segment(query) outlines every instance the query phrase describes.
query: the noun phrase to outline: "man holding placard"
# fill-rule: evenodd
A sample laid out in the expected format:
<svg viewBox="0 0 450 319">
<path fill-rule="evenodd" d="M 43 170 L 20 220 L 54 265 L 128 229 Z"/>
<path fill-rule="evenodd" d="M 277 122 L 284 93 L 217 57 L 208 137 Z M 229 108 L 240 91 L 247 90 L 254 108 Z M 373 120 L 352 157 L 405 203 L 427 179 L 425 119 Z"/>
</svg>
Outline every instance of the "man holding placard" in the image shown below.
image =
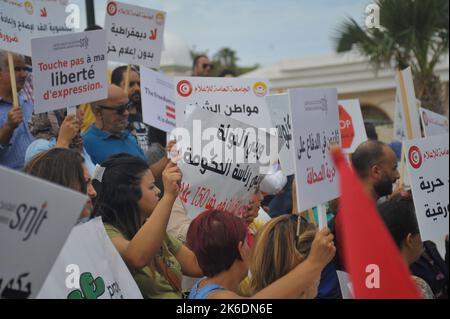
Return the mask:
<svg viewBox="0 0 450 319">
<path fill-rule="evenodd" d="M 33 105 L 28 102 L 19 96 L 19 105 L 13 105 L 13 94 L 7 56 L 6 52 L 0 50 L 0 164 L 15 169 L 21 169 L 24 165 L 25 152 L 28 146 L 33 140 L 31 133 L 27 124 L 31 117 L 33 110 Z M 14 69 L 16 78 L 17 92 L 23 88 L 27 74 L 24 58 L 18 55 L 14 55 Z"/>
</svg>

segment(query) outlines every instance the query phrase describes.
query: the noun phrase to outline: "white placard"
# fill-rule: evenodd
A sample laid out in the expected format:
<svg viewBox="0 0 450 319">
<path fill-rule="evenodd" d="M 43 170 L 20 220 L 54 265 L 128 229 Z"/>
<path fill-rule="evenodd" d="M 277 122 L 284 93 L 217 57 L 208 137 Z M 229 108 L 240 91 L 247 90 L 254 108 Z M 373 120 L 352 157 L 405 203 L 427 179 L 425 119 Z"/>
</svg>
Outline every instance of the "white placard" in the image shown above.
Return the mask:
<svg viewBox="0 0 450 319">
<path fill-rule="evenodd" d="M 279 156 L 280 163 L 283 173 L 287 176 L 293 175 L 295 171 L 292 152 L 293 152 L 292 125 L 292 120 L 289 107 L 290 99 L 288 93 L 282 94 L 268 95 L 266 99 L 271 117 L 273 127 L 277 128 L 278 134 L 281 140 L 285 143 L 281 149 Z"/>
<path fill-rule="evenodd" d="M 176 128 L 176 117 L 174 84 L 172 79 L 161 73 L 142 67 L 141 70 L 141 87 L 143 119 L 146 124 L 157 128 L 166 132 L 170 132 Z"/>
<path fill-rule="evenodd" d="M 268 81 L 261 79 L 227 78 L 197 77 L 175 77 L 176 96 L 177 126 L 180 127 L 184 124 L 184 113 L 187 105 L 195 105 L 212 112 L 216 114 L 221 114 L 251 126 L 259 128 L 271 128 L 271 121 L 265 97 L 269 92 L 269 86 Z"/>
<path fill-rule="evenodd" d="M 409 139 L 419 138 L 422 137 L 421 132 L 420 122 L 418 109 L 418 105 L 415 93 L 413 79 L 411 69 L 409 66 L 408 68 L 402 71 L 398 72 L 396 78 L 397 90 L 399 97 L 400 104 L 402 109 L 402 122 L 405 133 L 406 138 Z"/>
<path fill-rule="evenodd" d="M 419 108 L 424 131 L 426 137 L 440 135 L 449 133 L 449 123 L 448 119 L 444 116 L 423 108 Z"/>
<path fill-rule="evenodd" d="M 108 84 L 107 79 L 107 67 L 105 31 L 99 30 L 60 36 L 32 39 L 33 63 L 33 74 L 35 109 L 35 113 L 41 113 L 90 102 L 105 99 L 107 95 Z"/>
<path fill-rule="evenodd" d="M 330 156 L 329 152 L 331 145 L 341 145 L 340 137 L 337 89 L 294 89 L 289 91 L 293 128 L 294 150 L 293 155 L 296 169 L 297 197 L 298 207 L 300 212 L 322 204 L 339 196 L 339 186 L 338 173 Z"/>
<path fill-rule="evenodd" d="M 425 138 L 405 141 L 403 147 L 404 147 L 406 158 L 407 171 L 410 177 L 412 191 L 416 212 L 417 220 L 419 224 L 422 240 L 431 240 L 437 242 L 443 242 L 445 237 L 449 232 L 449 223 L 448 214 L 450 209 L 449 206 L 449 134 Z"/>
<path fill-rule="evenodd" d="M 0 255 L 0 298 L 15 299 L 32 298 L 36 296 L 79 216 L 87 200 L 87 196 L 82 194 L 18 172 L 10 170 L 0 166 Z"/>
<path fill-rule="evenodd" d="M 100 217 L 86 223 L 75 226 L 72 230 L 67 240 L 37 297 L 39 299 L 143 299 L 136 283 L 120 255 L 108 237 Z"/>
<path fill-rule="evenodd" d="M 193 218 L 203 211 L 210 209 L 224 210 L 237 213 L 249 203 L 250 197 L 255 191 L 262 178 L 260 174 L 261 163 L 266 164 L 266 167 L 271 167 L 278 154 L 277 145 L 272 145 L 273 140 L 279 140 L 271 135 L 251 127 L 241 122 L 194 107 L 192 111 L 187 116 L 184 126 L 191 135 L 193 141 L 189 145 L 184 143 L 187 137 L 177 138 L 178 144 L 181 148 L 182 160 L 179 164 L 183 174 L 183 179 L 179 196 L 190 217 Z M 273 155 L 268 147 L 276 149 Z"/>
<path fill-rule="evenodd" d="M 338 100 L 339 106 L 340 127 L 342 147 L 344 153 L 349 154 L 353 153 L 359 145 L 368 140 L 366 132 L 363 118 L 360 105 L 359 100 Z"/>
<path fill-rule="evenodd" d="M 105 30 L 107 31 L 108 49 L 108 54 L 109 60 L 123 62 L 129 64 L 141 65 L 150 68 L 159 69 L 163 42 L 164 27 L 166 18 L 165 12 L 138 6 L 131 5 L 115 1 L 108 1 L 106 9 Z"/>
<path fill-rule="evenodd" d="M 19 0 L 15 1 L 0 1 L 0 48 L 4 50 L 13 52 L 24 55 L 31 56 L 31 40 L 37 38 L 70 33 L 74 31 L 75 23 L 67 23 L 70 21 L 77 22 L 69 18 L 73 14 L 74 7 L 67 1 L 42 0 L 36 1 L 37 0 L 30 1 Z"/>
</svg>

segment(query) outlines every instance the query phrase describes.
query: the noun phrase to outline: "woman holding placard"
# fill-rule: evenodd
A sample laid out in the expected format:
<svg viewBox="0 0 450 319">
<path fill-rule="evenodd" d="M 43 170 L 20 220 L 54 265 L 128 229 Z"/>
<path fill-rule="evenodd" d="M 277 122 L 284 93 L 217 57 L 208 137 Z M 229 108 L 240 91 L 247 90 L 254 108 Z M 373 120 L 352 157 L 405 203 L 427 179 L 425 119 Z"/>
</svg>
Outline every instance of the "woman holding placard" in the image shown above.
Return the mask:
<svg viewBox="0 0 450 319">
<path fill-rule="evenodd" d="M 118 154 L 111 157 L 96 168 L 95 184 L 98 194 L 94 209 L 95 215 L 102 217 L 106 230 L 114 245 L 129 268 L 144 298 L 182 298 L 181 285 L 182 274 L 193 277 L 201 277 L 203 274 L 192 251 L 185 247 L 180 241 L 166 233 L 167 225 L 172 208 L 179 191 L 179 183 L 181 179 L 181 173 L 178 167 L 170 160 L 163 173 L 164 194 L 160 200 L 160 191 L 155 185 L 155 179 L 147 163 L 142 159 L 125 154 Z"/>
</svg>

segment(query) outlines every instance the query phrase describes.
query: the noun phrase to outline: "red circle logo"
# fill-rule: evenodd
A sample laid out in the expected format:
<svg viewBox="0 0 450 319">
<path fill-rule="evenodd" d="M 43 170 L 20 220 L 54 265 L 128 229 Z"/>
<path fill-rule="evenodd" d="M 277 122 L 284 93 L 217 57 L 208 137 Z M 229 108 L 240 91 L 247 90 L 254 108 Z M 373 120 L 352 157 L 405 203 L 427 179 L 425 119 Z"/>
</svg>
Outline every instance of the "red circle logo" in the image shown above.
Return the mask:
<svg viewBox="0 0 450 319">
<path fill-rule="evenodd" d="M 417 169 L 421 167 L 423 160 L 422 161 L 422 156 L 420 150 L 417 146 L 411 146 L 408 153 L 408 159 L 411 165 L 414 169 Z"/>
<path fill-rule="evenodd" d="M 189 81 L 185 80 L 183 80 L 179 82 L 177 86 L 177 91 L 180 96 L 184 97 L 188 97 L 192 92 L 193 91 L 192 86 Z"/>
<path fill-rule="evenodd" d="M 113 1 L 112 1 L 108 3 L 107 7 L 107 11 L 110 16 L 112 16 L 116 15 L 117 11 L 117 4 Z"/>
</svg>

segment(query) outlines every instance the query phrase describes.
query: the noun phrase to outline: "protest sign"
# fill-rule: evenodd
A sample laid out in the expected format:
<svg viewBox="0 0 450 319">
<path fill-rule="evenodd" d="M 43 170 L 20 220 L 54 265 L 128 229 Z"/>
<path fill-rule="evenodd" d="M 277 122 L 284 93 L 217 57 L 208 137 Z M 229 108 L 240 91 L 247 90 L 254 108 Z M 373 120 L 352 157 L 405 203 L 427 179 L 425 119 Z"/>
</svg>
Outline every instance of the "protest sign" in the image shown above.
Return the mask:
<svg viewBox="0 0 450 319">
<path fill-rule="evenodd" d="M 72 230 L 37 297 L 39 299 L 143 299 L 137 285 L 120 255 L 113 245 L 106 232 L 100 217 L 86 223 L 75 226 Z"/>
<path fill-rule="evenodd" d="M 145 66 L 151 68 L 159 69 L 163 42 L 164 25 L 166 18 L 166 13 L 161 11 L 155 10 L 114 1 L 108 1 L 106 9 L 105 29 L 107 33 L 108 46 L 107 51 L 109 60 Z"/>
<path fill-rule="evenodd" d="M 105 99 L 107 95 L 107 67 L 105 35 L 104 30 L 98 30 L 61 36 L 48 37 L 32 40 L 33 62 L 34 75 L 33 80 L 34 85 L 35 113 L 41 113 L 89 102 Z"/>
<path fill-rule="evenodd" d="M 58 255 L 74 224 L 79 217 L 87 199 L 85 195 L 18 172 L 7 169 L 0 166 L 0 178 L 1 182 L 0 203 L 0 298 L 11 299 L 34 298 L 37 294 Z"/>
<path fill-rule="evenodd" d="M 350 154 L 354 152 L 359 145 L 367 140 L 367 137 L 360 105 L 359 100 L 339 100 L 339 113 L 340 121 L 339 119 L 342 147 L 344 153 Z"/>
<path fill-rule="evenodd" d="M 440 135 L 449 133 L 449 123 L 448 119 L 444 116 L 423 108 L 419 108 L 424 131 L 426 137 Z"/>
<path fill-rule="evenodd" d="M 287 176 L 293 175 L 295 171 L 292 153 L 293 151 L 292 126 L 292 121 L 289 106 L 289 95 L 287 94 L 282 94 L 268 95 L 266 99 L 272 122 L 272 127 L 276 127 L 279 137 L 284 143 L 279 155 L 279 158 L 282 171 Z"/>
<path fill-rule="evenodd" d="M 405 135 L 407 139 L 411 139 L 418 138 L 422 137 L 421 132 L 420 122 L 413 80 L 411 68 L 409 67 L 402 71 L 399 71 L 396 78 L 397 90 L 399 97 L 399 101 L 401 106 L 402 118 L 403 119 L 402 123 L 405 131 Z"/>
<path fill-rule="evenodd" d="M 341 144 L 340 137 L 337 89 L 294 89 L 289 91 L 290 99 L 290 107 L 292 116 L 294 148 L 292 155 L 295 164 L 297 189 L 297 200 L 299 212 L 307 210 L 312 207 L 320 205 L 339 196 L 339 184 L 337 172 L 329 154 L 330 146 Z"/>
<path fill-rule="evenodd" d="M 3 50 L 9 51 L 24 55 L 31 56 L 31 40 L 35 38 L 44 37 L 69 33 L 74 31 L 75 24 L 69 22 L 71 13 L 68 1 L 40 0 L 29 1 L 0 1 L 0 45 Z"/>
<path fill-rule="evenodd" d="M 143 121 L 149 125 L 157 128 L 166 132 L 171 132 L 176 126 L 176 117 L 174 89 L 173 80 L 165 75 L 143 67 L 141 68 L 142 102 Z"/>
<path fill-rule="evenodd" d="M 423 241 L 430 240 L 437 242 L 443 242 L 445 237 L 449 232 L 449 223 L 448 214 L 450 209 L 449 206 L 449 134 L 425 138 L 405 141 L 403 142 L 406 158 L 406 166 L 410 179 L 417 219 Z"/>
<path fill-rule="evenodd" d="M 271 128 L 270 114 L 268 110 L 265 97 L 269 92 L 269 86 L 267 80 L 255 79 L 230 78 L 194 77 L 175 77 L 176 90 L 175 94 L 177 125 L 179 127 L 183 126 L 184 116 L 184 112 L 187 105 L 195 105 L 216 114 L 221 114 L 246 124 L 259 128 Z"/>
<path fill-rule="evenodd" d="M 262 166 L 270 169 L 278 154 L 278 139 L 272 135 L 227 117 L 209 112 L 198 107 L 194 107 L 193 111 L 188 114 L 184 125 L 186 129 L 178 128 L 171 133 L 177 137 L 177 145 L 181 147 L 182 160 L 179 164 L 183 175 L 183 179 L 179 196 L 190 217 L 194 217 L 203 211 L 210 209 L 223 210 L 238 213 L 248 205 L 250 197 L 255 191 L 262 178 L 259 174 L 264 173 Z M 186 131 L 191 136 L 185 136 Z"/>
</svg>

